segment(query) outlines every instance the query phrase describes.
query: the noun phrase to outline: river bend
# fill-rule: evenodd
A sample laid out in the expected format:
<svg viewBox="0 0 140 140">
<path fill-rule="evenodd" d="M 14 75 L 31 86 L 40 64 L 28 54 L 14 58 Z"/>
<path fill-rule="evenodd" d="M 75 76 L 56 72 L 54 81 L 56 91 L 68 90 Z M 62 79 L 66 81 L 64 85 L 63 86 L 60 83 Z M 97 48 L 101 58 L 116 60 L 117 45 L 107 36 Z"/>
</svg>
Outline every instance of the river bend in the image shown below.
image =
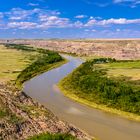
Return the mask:
<svg viewBox="0 0 140 140">
<path fill-rule="evenodd" d="M 116 115 L 110 113 L 106 113 L 100 110 L 94 109 L 84 105 L 78 103 L 64 96 L 60 90 L 58 89 L 57 84 L 59 81 L 81 64 L 82 64 L 82 60 L 78 58 L 65 55 L 63 56 L 69 60 L 69 62 L 68 63 L 35 77 L 28 81 L 24 83 L 23 91 L 32 98 L 36 100 L 52 111 L 52 112 L 62 120 L 66 121 L 73 124 L 81 129 L 94 136 L 100 140 L 140 140 L 140 123 L 124 119 Z"/>
</svg>

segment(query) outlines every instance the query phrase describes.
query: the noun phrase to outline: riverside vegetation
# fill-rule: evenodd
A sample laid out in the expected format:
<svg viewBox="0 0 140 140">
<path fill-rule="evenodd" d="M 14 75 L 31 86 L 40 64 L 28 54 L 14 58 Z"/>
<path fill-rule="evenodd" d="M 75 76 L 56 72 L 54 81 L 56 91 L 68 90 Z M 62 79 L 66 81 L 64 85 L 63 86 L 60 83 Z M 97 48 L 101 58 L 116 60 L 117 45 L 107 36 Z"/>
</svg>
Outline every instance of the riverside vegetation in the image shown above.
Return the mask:
<svg viewBox="0 0 140 140">
<path fill-rule="evenodd" d="M 41 140 L 47 138 L 55 139 L 59 139 L 64 138 L 62 139 L 72 140 L 77 138 L 79 139 L 88 138 L 88 136 L 73 126 L 61 121 L 56 117 L 47 109 L 20 91 L 23 83 L 33 77 L 45 71 L 47 71 L 66 62 L 59 54 L 55 52 L 37 48 L 29 47 L 22 45 L 15 45 L 9 44 L 11 45 L 1 46 L 0 51 L 1 55 L 0 56 L 1 60 L 0 65 L 3 67 L 0 71 L 0 139 L 4 140 L 15 139 L 26 139 L 30 137 L 30 139 L 36 139 Z M 33 137 L 30 136 L 36 135 L 42 133 L 44 134 L 37 136 Z M 72 133 L 75 137 L 71 136 Z M 57 135 L 57 133 L 62 133 Z M 55 133 L 56 135 L 51 135 Z"/>
<path fill-rule="evenodd" d="M 41 73 L 50 69 L 54 68 L 54 67 L 59 65 L 62 64 L 62 61 L 65 62 L 63 58 L 56 52 L 51 51 L 42 49 L 41 48 L 37 48 L 29 47 L 22 45 L 6 45 L 6 47 L 12 49 L 12 48 L 14 49 L 26 51 L 38 52 L 40 55 L 37 56 L 36 60 L 27 67 L 22 71 L 21 72 L 17 77 L 16 81 L 15 82 L 17 86 L 21 86 L 23 82 L 24 82 Z"/>
<path fill-rule="evenodd" d="M 100 58 L 96 59 L 90 60 L 84 63 L 66 77 L 59 83 L 59 87 L 63 90 L 66 95 L 82 103 L 84 103 L 91 106 L 122 115 L 128 118 L 134 119 L 140 121 L 140 74 L 139 76 L 140 68 L 140 61 L 116 61 L 115 59 L 105 58 Z M 125 70 L 123 71 L 126 71 L 121 76 L 121 71 Z M 130 113 L 125 113 L 125 112 L 129 112 Z"/>
</svg>

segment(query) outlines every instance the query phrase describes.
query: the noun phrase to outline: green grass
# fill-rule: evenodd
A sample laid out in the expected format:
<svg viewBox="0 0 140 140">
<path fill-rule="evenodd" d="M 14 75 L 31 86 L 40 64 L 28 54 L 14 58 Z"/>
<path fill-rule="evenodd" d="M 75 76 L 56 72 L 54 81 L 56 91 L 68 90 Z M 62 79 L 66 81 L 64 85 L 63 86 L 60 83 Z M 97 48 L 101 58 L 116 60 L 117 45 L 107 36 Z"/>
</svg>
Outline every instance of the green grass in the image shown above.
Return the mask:
<svg viewBox="0 0 140 140">
<path fill-rule="evenodd" d="M 125 69 L 134 68 L 140 69 L 140 61 L 119 61 L 121 62 L 109 63 L 105 64 L 101 64 L 101 66 L 104 66 L 106 68 L 117 68 L 115 69 L 121 68 L 125 68 L 123 69 L 127 68 Z"/>
<path fill-rule="evenodd" d="M 45 133 L 43 134 L 39 134 L 41 135 L 34 136 L 28 139 L 29 140 L 78 140 L 72 136 L 68 134 L 54 134 L 54 135 L 47 133 L 48 134 Z"/>
<path fill-rule="evenodd" d="M 4 109 L 0 108 L 0 118 L 4 118 L 7 114 L 7 111 L 3 108 Z"/>
<path fill-rule="evenodd" d="M 73 98 L 75 100 L 93 107 L 101 109 L 110 112 L 125 116 L 125 117 L 133 119 L 138 120 L 140 121 L 140 89 L 139 82 L 137 81 L 133 81 L 129 79 L 126 77 L 118 77 L 116 78 L 112 77 L 108 77 L 108 70 L 106 65 L 113 67 L 119 67 L 122 65 L 122 62 L 105 61 L 100 61 L 106 59 L 93 59 L 95 60 L 88 61 L 83 64 L 66 77 L 59 83 L 59 86 L 64 93 L 69 97 Z M 127 62 L 123 62 L 124 63 L 128 63 L 130 64 L 126 64 L 122 66 L 126 68 L 132 66 L 133 68 L 132 63 Z M 139 61 L 134 62 L 134 67 L 138 66 Z"/>
<path fill-rule="evenodd" d="M 27 105 L 23 104 L 21 105 L 17 105 L 18 107 L 22 109 L 22 110 L 30 115 L 30 116 L 35 117 L 46 116 L 47 118 L 51 118 L 53 114 L 51 113 L 50 112 L 50 111 L 45 108 L 37 108 L 36 106 L 32 105 Z"/>
<path fill-rule="evenodd" d="M 9 115 L 9 119 L 8 120 L 9 122 L 14 124 L 21 123 L 25 120 L 21 117 L 20 117 L 13 113 L 12 113 L 10 114 Z"/>
<path fill-rule="evenodd" d="M 10 123 L 14 124 L 23 122 L 25 120 L 23 118 L 18 116 L 10 111 L 8 108 L 3 105 L 3 107 L 0 107 L 0 119 L 4 119 L 8 121 Z"/>
<path fill-rule="evenodd" d="M 24 69 L 30 64 L 34 61 L 32 60 L 37 58 L 38 54 L 37 52 L 29 52 L 21 51 L 14 49 L 10 49 L 10 48 L 8 49 L 2 45 L 0 47 L 0 81 L 6 82 L 12 80 L 16 80 L 16 79 L 20 72 Z"/>
<path fill-rule="evenodd" d="M 45 52 L 47 53 L 43 53 L 39 58 L 38 56 L 38 59 L 26 68 L 19 74 L 16 81 L 16 85 L 19 87 L 22 86 L 23 83 L 28 80 L 35 76 L 51 69 L 64 63 L 65 63 L 65 60 L 57 53 L 49 51 Z"/>
<path fill-rule="evenodd" d="M 111 77 L 121 77 L 119 76 L 129 77 L 129 79 L 134 80 L 140 80 L 140 61 L 133 61 L 131 62 L 127 61 L 125 62 L 126 61 L 122 62 L 111 63 L 105 64 L 100 64 L 94 65 L 102 69 L 106 69 L 107 71 L 107 75 Z"/>
<path fill-rule="evenodd" d="M 51 51 L 39 48 L 35 48 L 23 45 L 6 44 L 8 45 L 5 46 L 0 46 L 0 60 L 1 58 L 0 65 L 1 66 L 0 73 L 0 81 L 15 81 L 15 83 L 16 87 L 21 88 L 23 83 L 24 82 L 28 80 L 37 75 L 54 68 L 67 62 L 56 52 Z"/>
</svg>

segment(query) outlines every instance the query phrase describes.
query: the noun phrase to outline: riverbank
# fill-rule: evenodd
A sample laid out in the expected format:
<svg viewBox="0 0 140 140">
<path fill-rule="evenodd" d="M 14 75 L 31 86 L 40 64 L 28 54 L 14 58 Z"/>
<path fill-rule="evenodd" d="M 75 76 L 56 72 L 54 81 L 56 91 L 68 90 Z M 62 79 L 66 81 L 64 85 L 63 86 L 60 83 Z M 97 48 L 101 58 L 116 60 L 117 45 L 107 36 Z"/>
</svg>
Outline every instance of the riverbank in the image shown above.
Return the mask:
<svg viewBox="0 0 140 140">
<path fill-rule="evenodd" d="M 119 115 L 128 119 L 134 120 L 136 121 L 140 121 L 140 116 L 138 115 L 139 111 L 138 100 L 139 102 L 138 94 L 139 96 L 139 90 L 138 81 L 126 81 L 130 79 L 131 78 L 124 77 L 117 79 L 118 78 L 112 79 L 106 78 L 106 74 L 111 72 L 112 72 L 112 67 L 111 70 L 107 69 L 107 73 L 106 72 L 105 67 L 101 68 L 100 66 L 104 64 L 93 65 L 93 63 L 90 64 L 90 61 L 83 64 L 66 77 L 60 81 L 58 85 L 62 92 L 68 97 L 76 101 L 94 108 L 104 110 L 102 111 L 108 112 Z M 124 68 L 126 71 L 126 66 L 128 67 L 128 71 L 131 71 L 130 66 L 133 69 L 136 68 L 136 65 L 140 61 L 132 62 L 123 62 L 126 63 L 122 65 L 123 61 L 122 61 L 118 63 L 116 62 L 110 64 L 114 67 L 113 72 L 115 72 L 115 76 L 118 70 L 118 66 Z M 128 72 L 129 76 L 135 73 L 131 73 Z M 116 64 L 117 68 L 115 71 L 115 66 Z M 130 112 L 126 111 L 123 110 L 130 110 Z M 95 84 L 96 82 L 96 87 L 94 86 Z M 116 106 L 117 102 L 119 104 Z M 131 112 L 136 112 L 135 114 Z M 134 64 L 135 66 L 134 68 L 133 68 Z"/>
<path fill-rule="evenodd" d="M 43 106 L 37 102 L 32 99 L 24 93 L 10 85 L 0 84 L 0 95 L 1 105 L 3 108 L 3 110 L 0 110 L 0 138 L 6 140 L 18 139 L 19 140 L 24 140 L 30 137 L 41 133 L 62 134 L 70 134 L 74 136 L 78 139 L 89 139 L 88 135 L 87 135 L 83 132 L 74 126 L 65 122 L 60 121 L 55 115 L 51 113 L 51 111 L 47 109 Z"/>
<path fill-rule="evenodd" d="M 82 104 L 84 104 L 88 106 L 93 108 L 102 110 L 102 111 L 118 115 L 121 117 L 123 117 L 127 119 L 136 121 L 140 122 L 140 116 L 138 115 L 134 115 L 136 114 L 126 112 L 116 109 L 111 108 L 106 106 L 107 105 L 101 105 L 88 101 L 84 99 L 80 98 L 74 94 L 73 95 L 72 91 L 65 90 L 65 88 L 61 85 L 61 81 L 58 85 L 61 91 L 63 92 L 65 96 L 73 100 Z"/>
<path fill-rule="evenodd" d="M 32 59 L 31 63 L 27 65 L 27 67 L 22 71 L 20 71 L 17 79 L 15 78 L 16 76 L 12 80 L 12 84 L 11 82 L 8 82 L 12 79 L 8 79 L 10 80 L 4 82 L 0 82 L 0 135 L 0 139 L 9 140 L 9 139 L 14 140 L 15 139 L 24 140 L 32 136 L 42 133 L 47 133 L 56 134 L 60 133 L 65 135 L 69 134 L 74 136 L 75 138 L 85 140 L 91 139 L 91 137 L 74 126 L 65 122 L 60 121 L 52 112 L 28 96 L 20 90 L 23 82 L 45 71 L 47 71 L 66 63 L 66 61 L 62 59 L 58 59 L 58 57 L 54 57 L 53 56 L 54 53 L 50 51 L 39 49 L 38 52 L 46 52 L 51 54 L 49 55 L 45 55 L 43 53 L 42 59 L 39 59 L 40 57 L 36 59 Z M 26 47 L 24 46 L 23 48 L 19 46 L 17 46 L 13 48 L 8 48 L 9 54 L 14 48 L 14 50 L 18 48 L 19 52 L 22 52 L 22 50 L 26 51 Z M 16 56 L 15 58 L 10 61 L 17 61 Z M 37 64 L 39 64 L 39 67 L 33 67 Z M 44 63 L 46 65 L 42 68 L 41 68 Z M 13 69 L 14 72 L 17 67 Z M 13 83 L 16 83 L 16 88 L 15 86 Z M 5 62 L 9 64 L 9 61 Z M 34 48 L 29 48 L 31 49 L 30 51 Z M 49 56 L 49 59 L 47 59 L 48 57 Z M 21 63 L 21 58 L 20 61 Z M 11 84 L 6 84 L 9 83 Z M 56 52 L 55 55 L 56 56 Z"/>
</svg>

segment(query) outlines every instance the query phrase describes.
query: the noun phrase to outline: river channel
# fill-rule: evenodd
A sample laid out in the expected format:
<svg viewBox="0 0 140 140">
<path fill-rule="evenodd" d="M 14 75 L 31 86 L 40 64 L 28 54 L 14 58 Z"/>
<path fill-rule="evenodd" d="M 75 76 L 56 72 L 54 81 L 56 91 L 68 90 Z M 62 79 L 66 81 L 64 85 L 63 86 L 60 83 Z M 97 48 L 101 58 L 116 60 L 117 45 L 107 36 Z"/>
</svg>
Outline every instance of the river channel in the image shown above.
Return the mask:
<svg viewBox="0 0 140 140">
<path fill-rule="evenodd" d="M 68 74 L 71 72 L 83 62 L 80 58 L 79 58 L 66 55 L 62 56 L 69 60 L 69 62 L 57 68 L 51 70 L 33 78 L 30 80 L 24 83 L 23 91 L 32 98 L 36 100 L 49 109 L 60 119 L 72 124 L 85 131 L 89 134 L 95 137 L 100 140 L 140 140 L 140 123 L 122 118 L 117 115 L 116 115 L 109 113 L 104 112 L 100 110 L 94 109 L 76 102 L 64 96 L 57 86 L 57 83 Z"/>
</svg>

